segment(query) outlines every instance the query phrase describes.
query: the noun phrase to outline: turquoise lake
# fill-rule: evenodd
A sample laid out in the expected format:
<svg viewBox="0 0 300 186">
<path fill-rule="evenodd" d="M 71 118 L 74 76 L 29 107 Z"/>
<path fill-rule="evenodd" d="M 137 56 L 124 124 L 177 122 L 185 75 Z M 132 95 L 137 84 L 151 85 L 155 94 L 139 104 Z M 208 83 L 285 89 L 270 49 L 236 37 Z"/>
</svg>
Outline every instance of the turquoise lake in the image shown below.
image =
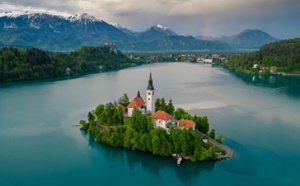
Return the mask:
<svg viewBox="0 0 300 186">
<path fill-rule="evenodd" d="M 270 185 L 274 186 L 291 185 L 300 185 L 300 77 L 256 76 L 232 72 L 222 68 L 200 64 L 174 63 L 156 63 L 158 64 L 145 65 L 122 70 L 88 75 L 76 78 L 0 84 L 0 185 L 47 185 L 141 185 L 145 186 L 162 185 L 244 185 Z M 126 92 L 131 100 L 140 91 L 144 100 L 150 71 L 152 72 L 156 97 L 164 97 L 168 100 L 173 99 L 174 107 L 181 107 L 193 114 L 209 116 L 210 128 L 216 129 L 216 134 L 224 134 L 224 143 L 236 151 L 234 158 L 215 162 L 208 162 L 192 163 L 185 160 L 181 165 L 177 165 L 175 159 L 156 156 L 149 153 L 137 152 L 121 148 L 115 148 L 96 142 L 78 127 L 72 127 L 82 119 L 86 119 L 88 111 L 94 109 L 98 104 L 116 100 Z"/>
</svg>

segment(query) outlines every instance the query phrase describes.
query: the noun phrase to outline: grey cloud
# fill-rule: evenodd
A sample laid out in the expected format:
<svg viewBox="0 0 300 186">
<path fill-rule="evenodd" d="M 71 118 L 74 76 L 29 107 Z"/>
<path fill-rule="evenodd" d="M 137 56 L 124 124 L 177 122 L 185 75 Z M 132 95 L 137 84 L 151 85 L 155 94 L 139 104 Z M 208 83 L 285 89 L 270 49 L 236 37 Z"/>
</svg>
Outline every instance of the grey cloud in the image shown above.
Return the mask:
<svg viewBox="0 0 300 186">
<path fill-rule="evenodd" d="M 234 34 L 242 29 L 251 28 L 262 29 L 282 38 L 298 36 L 300 14 L 298 13 L 300 9 L 300 1 L 296 0 L 221 0 L 157 0 L 151 1 L 129 0 L 65 0 L 0 0 L 0 11 L 4 11 L 17 9 L 33 11 L 41 11 L 65 15 L 69 15 L 79 12 L 86 12 L 95 16 L 108 22 L 114 21 L 135 30 L 142 30 L 154 24 L 159 23 L 174 29 L 178 33 L 189 33 L 193 35 L 198 35 L 202 34 L 218 36 L 228 34 Z"/>
</svg>

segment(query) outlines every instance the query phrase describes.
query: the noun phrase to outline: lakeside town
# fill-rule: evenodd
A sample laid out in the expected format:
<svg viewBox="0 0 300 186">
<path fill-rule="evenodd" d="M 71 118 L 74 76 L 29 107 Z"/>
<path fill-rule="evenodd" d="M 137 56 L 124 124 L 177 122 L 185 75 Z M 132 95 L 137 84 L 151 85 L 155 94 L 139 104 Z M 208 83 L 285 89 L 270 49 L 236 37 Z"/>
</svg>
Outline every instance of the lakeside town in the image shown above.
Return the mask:
<svg viewBox="0 0 300 186">
<path fill-rule="evenodd" d="M 203 63 L 214 64 L 216 60 L 223 61 L 227 60 L 226 59 L 224 55 L 215 53 L 202 53 L 198 52 L 200 53 L 136 53 L 126 54 L 128 55 L 126 56 L 132 60 L 138 61 L 142 60 L 146 63 L 165 62 L 179 62 L 198 63 L 196 62 Z"/>
</svg>

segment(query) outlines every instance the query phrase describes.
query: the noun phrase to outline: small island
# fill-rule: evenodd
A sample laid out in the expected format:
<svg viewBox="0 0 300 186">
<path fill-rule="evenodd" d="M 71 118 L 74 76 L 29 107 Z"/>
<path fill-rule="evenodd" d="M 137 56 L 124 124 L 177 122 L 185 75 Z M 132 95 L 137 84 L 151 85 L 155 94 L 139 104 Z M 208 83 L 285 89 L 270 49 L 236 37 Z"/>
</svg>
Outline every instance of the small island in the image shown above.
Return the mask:
<svg viewBox="0 0 300 186">
<path fill-rule="evenodd" d="M 97 141 L 102 142 L 114 147 L 125 147 L 133 150 L 148 151 L 155 155 L 159 155 L 165 157 L 172 156 L 178 159 L 177 163 L 180 164 L 182 159 L 187 159 L 194 162 L 201 161 L 212 161 L 224 158 L 232 158 L 234 153 L 229 147 L 222 145 L 223 141 L 223 136 L 219 135 L 215 141 L 215 129 L 209 130 L 209 122 L 206 116 L 202 117 L 196 115 L 192 116 L 182 108 L 175 109 L 170 99 L 167 104 L 164 98 L 154 98 L 155 91 L 151 73 L 150 74 L 146 95 L 146 103 L 143 99 L 138 91 L 137 96 L 130 102 L 126 93 L 117 102 L 98 105 L 96 108 L 88 113 L 88 121 L 82 120 L 80 122 L 82 129 L 87 131 L 90 136 L 94 137 Z"/>
</svg>

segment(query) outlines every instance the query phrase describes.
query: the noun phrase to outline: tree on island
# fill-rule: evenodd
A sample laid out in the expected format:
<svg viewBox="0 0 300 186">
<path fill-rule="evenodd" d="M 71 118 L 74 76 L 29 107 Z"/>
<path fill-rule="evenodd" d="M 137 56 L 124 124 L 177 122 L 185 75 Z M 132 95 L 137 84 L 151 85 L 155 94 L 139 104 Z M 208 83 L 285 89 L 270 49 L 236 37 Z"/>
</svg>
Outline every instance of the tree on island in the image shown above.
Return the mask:
<svg viewBox="0 0 300 186">
<path fill-rule="evenodd" d="M 209 133 L 210 138 L 215 139 L 215 129 L 212 129 Z"/>
<path fill-rule="evenodd" d="M 119 97 L 118 103 L 125 107 L 127 107 L 128 106 L 130 102 L 129 103 L 129 99 L 126 93 L 124 93 L 124 94 L 120 99 Z"/>
<path fill-rule="evenodd" d="M 215 140 L 219 143 L 222 144 L 223 142 L 223 135 L 219 135 L 217 139 Z"/>
<path fill-rule="evenodd" d="M 161 110 L 166 112 L 171 115 L 173 115 L 175 110 L 174 105 L 173 107 L 172 99 L 169 100 L 168 104 L 166 104 L 165 99 L 166 98 L 157 98 L 155 101 L 155 111 Z"/>
</svg>

